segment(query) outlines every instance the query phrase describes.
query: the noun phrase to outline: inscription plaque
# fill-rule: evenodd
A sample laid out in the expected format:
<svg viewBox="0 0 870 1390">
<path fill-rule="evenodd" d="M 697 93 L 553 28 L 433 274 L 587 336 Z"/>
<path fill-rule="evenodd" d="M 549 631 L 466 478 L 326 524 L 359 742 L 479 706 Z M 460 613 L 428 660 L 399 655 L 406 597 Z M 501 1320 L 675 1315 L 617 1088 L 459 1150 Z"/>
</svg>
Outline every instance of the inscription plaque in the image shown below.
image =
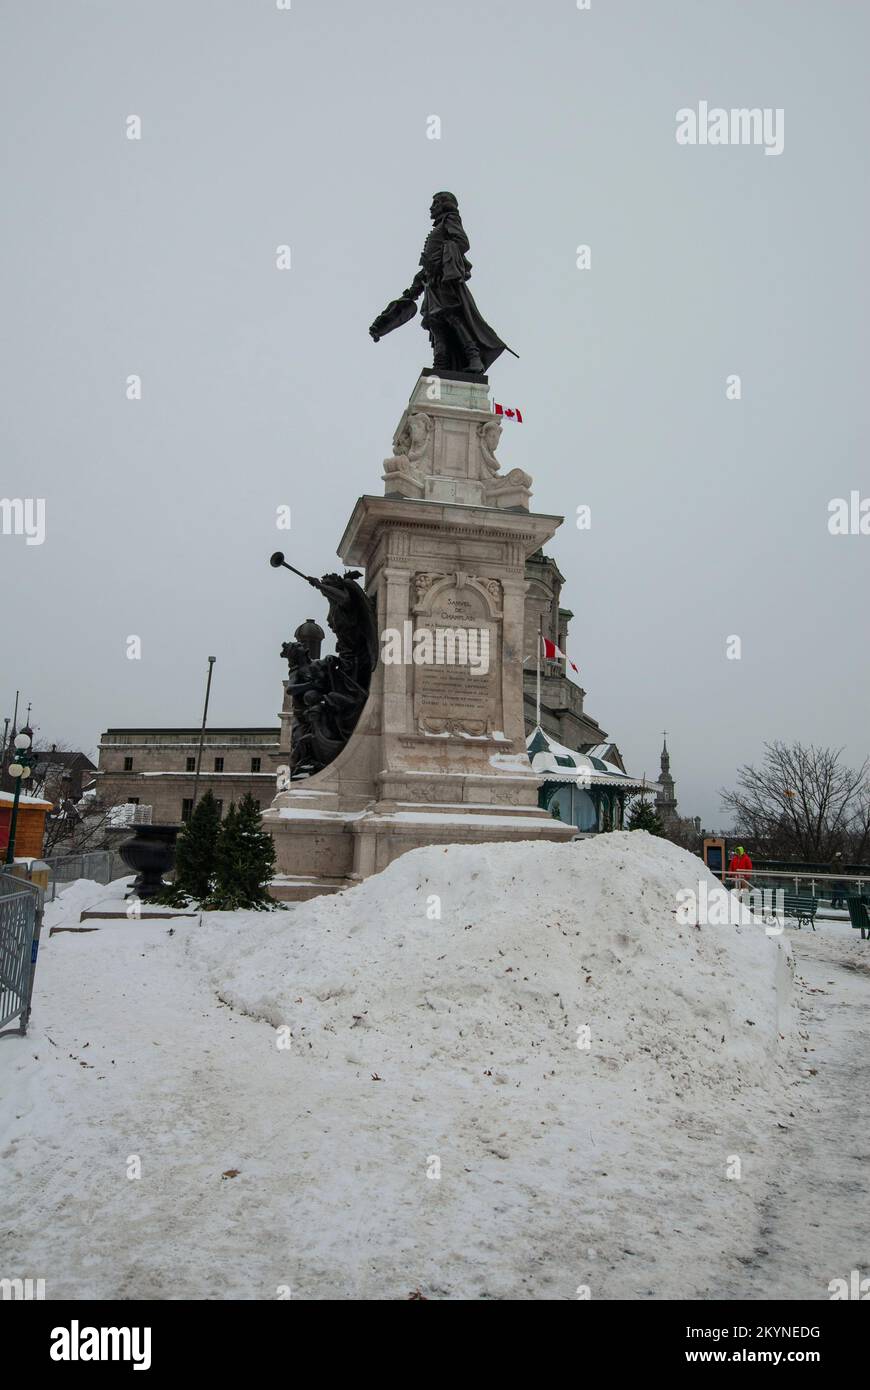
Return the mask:
<svg viewBox="0 0 870 1390">
<path fill-rule="evenodd" d="M 418 729 L 431 733 L 462 733 L 474 736 L 484 736 L 501 727 L 501 658 L 500 623 L 489 618 L 484 598 L 475 590 L 466 587 L 447 590 L 438 595 L 429 614 L 417 617 L 416 632 L 429 631 L 433 661 L 414 665 L 414 711 Z"/>
</svg>

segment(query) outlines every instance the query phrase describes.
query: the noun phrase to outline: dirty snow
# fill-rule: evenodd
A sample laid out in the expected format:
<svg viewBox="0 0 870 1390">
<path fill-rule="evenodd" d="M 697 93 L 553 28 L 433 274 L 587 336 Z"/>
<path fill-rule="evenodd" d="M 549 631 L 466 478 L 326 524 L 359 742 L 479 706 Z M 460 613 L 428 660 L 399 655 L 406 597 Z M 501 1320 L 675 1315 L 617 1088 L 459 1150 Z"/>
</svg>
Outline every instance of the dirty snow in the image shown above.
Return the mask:
<svg viewBox="0 0 870 1390">
<path fill-rule="evenodd" d="M 835 1251 L 819 1236 L 798 1277 L 788 1266 L 795 1193 L 776 1201 L 783 1167 L 794 1143 L 793 1182 L 813 1151 L 816 1118 L 828 1102 L 816 1067 L 807 1066 L 817 1007 L 796 1026 L 790 945 L 757 926 L 681 927 L 675 920 L 676 894 L 708 875 L 697 858 L 636 831 L 573 843 L 435 847 L 414 851 L 356 889 L 270 914 L 207 914 L 199 921 L 99 922 L 99 931 L 48 936 L 49 924 L 71 924 L 106 888 L 77 883 L 48 908 L 30 1037 L 0 1040 L 1 1274 L 47 1278 L 47 1297 L 198 1298 L 368 1298 L 574 1298 L 584 1285 L 594 1298 L 827 1297 L 826 1282 L 863 1251 L 860 1222 L 841 1220 Z M 849 1019 L 866 1018 L 866 958 L 841 926 L 829 927 L 824 950 L 855 955 L 854 968 L 824 966 L 850 987 Z M 844 1026 L 829 1041 L 834 1070 L 852 1040 Z M 818 1215 L 831 1197 L 821 1171 L 814 1187 Z M 843 1104 L 829 1150 L 844 1147 Z M 742 1161 L 741 1180 L 726 1177 L 735 1155 Z M 138 1156 L 142 1177 L 126 1176 Z"/>
</svg>

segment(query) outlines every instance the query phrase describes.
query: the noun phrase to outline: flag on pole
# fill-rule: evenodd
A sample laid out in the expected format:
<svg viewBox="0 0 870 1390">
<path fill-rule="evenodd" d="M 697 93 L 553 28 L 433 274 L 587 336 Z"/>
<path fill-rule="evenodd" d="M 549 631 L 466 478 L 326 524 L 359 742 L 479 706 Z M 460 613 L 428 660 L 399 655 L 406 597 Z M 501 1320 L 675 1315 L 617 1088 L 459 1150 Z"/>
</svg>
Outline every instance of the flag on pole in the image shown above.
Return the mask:
<svg viewBox="0 0 870 1390">
<path fill-rule="evenodd" d="M 575 672 L 579 675 L 579 670 L 577 666 L 557 644 L 545 636 L 542 636 L 545 657 L 550 660 L 563 659 L 568 663 Z"/>
<path fill-rule="evenodd" d="M 506 419 L 522 423 L 523 419 L 521 411 L 517 408 L 510 407 L 506 407 L 499 403 L 494 403 L 494 413 Z"/>
</svg>

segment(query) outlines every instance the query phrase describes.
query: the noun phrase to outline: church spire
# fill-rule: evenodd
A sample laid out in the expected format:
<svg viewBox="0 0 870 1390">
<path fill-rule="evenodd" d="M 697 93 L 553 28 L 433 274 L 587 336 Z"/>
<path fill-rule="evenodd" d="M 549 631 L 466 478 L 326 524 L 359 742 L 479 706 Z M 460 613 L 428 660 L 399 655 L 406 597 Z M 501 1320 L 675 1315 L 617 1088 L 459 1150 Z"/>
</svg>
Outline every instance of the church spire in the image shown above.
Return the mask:
<svg viewBox="0 0 870 1390">
<path fill-rule="evenodd" d="M 670 757 L 667 745 L 667 731 L 663 731 L 663 744 L 660 762 L 661 769 L 659 779 L 660 789 L 656 794 L 656 811 L 662 821 L 675 819 L 677 814 L 677 806 L 674 780 L 670 772 Z"/>
</svg>

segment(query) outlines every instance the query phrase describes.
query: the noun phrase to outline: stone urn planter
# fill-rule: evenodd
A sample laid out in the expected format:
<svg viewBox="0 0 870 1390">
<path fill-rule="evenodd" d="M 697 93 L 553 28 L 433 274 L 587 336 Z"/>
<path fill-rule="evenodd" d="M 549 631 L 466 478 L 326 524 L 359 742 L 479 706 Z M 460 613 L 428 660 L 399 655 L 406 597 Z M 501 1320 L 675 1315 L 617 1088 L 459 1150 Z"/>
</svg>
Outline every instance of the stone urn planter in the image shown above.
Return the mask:
<svg viewBox="0 0 870 1390">
<path fill-rule="evenodd" d="M 175 859 L 175 844 L 180 829 L 179 825 L 140 824 L 136 826 L 134 836 L 119 847 L 119 852 L 126 865 L 136 872 L 137 876 L 126 897 L 135 896 L 143 900 L 153 899 L 168 887 L 161 877 L 173 867 Z"/>
</svg>

